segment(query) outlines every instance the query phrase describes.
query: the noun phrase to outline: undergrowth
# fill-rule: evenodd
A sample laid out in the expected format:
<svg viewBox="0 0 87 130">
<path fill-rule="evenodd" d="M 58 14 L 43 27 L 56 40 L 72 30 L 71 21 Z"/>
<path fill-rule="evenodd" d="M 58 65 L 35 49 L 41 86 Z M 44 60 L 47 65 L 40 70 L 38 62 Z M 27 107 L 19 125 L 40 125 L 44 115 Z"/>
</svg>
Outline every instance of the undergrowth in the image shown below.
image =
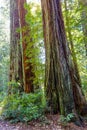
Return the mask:
<svg viewBox="0 0 87 130">
<path fill-rule="evenodd" d="M 23 93 L 20 95 L 21 94 L 17 94 L 9 95 L 9 96 L 5 98 L 4 103 L 5 104 L 2 112 L 2 117 L 5 119 L 11 120 L 9 121 L 13 123 L 20 122 L 27 122 L 33 120 L 35 120 L 39 118 L 44 115 L 44 111 L 45 105 L 46 104 L 42 103 L 42 92 L 37 92 L 39 93 L 35 92 L 37 93 L 32 94 L 34 93 L 27 94 Z"/>
<path fill-rule="evenodd" d="M 62 124 L 63 125 L 67 125 L 68 122 L 71 122 L 72 118 L 74 118 L 74 113 L 71 113 L 66 116 L 62 115 L 61 114 L 60 121 Z"/>
</svg>

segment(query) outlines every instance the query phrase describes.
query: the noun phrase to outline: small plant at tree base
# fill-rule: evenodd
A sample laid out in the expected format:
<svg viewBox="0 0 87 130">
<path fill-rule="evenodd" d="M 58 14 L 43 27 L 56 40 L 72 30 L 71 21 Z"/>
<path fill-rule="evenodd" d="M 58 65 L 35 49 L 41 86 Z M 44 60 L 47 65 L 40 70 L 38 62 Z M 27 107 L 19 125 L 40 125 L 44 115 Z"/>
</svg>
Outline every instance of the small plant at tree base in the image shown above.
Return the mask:
<svg viewBox="0 0 87 130">
<path fill-rule="evenodd" d="M 63 125 L 65 125 L 72 120 L 73 117 L 74 119 L 74 113 L 71 113 L 66 116 L 62 115 L 61 115 L 60 119 L 60 123 L 61 121 Z"/>
</svg>

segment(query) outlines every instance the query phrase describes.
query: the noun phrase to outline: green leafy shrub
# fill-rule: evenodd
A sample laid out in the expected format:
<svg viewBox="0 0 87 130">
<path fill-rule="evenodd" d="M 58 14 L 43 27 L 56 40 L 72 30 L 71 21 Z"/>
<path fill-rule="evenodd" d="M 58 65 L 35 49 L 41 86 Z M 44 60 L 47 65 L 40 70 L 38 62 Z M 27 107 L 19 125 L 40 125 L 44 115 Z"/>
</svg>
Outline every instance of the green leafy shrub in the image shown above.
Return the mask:
<svg viewBox="0 0 87 130">
<path fill-rule="evenodd" d="M 8 82 L 8 87 L 9 85 L 11 89 L 7 90 L 9 91 L 9 93 L 13 94 L 17 94 L 18 92 L 18 94 L 24 91 L 22 86 L 21 85 L 21 81 L 20 80 L 16 81 L 12 80 L 13 81 Z"/>
<path fill-rule="evenodd" d="M 71 121 L 74 116 L 74 113 L 71 113 L 66 116 L 62 115 L 61 114 L 60 121 L 61 123 L 62 121 L 62 124 L 66 125 L 67 123 Z"/>
<path fill-rule="evenodd" d="M 18 94 L 14 94 L 9 96 L 6 100 L 5 105 L 3 110 L 2 115 L 4 118 L 4 119 L 8 119 L 12 121 L 10 122 L 26 122 L 30 121 L 34 119 L 37 119 L 43 115 L 44 115 L 44 107 L 45 107 L 42 103 L 42 94 L 41 92 L 37 92 L 39 93 L 31 94 L 33 93 L 27 94 L 24 93 L 20 95 Z"/>
</svg>

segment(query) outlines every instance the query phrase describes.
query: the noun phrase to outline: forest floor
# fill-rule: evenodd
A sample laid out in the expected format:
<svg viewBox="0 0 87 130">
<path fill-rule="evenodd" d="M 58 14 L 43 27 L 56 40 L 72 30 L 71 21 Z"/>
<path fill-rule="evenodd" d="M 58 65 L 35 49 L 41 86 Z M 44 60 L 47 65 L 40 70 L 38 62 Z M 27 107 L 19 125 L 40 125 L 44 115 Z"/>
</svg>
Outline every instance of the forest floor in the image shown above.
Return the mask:
<svg viewBox="0 0 87 130">
<path fill-rule="evenodd" d="M 58 122 L 59 118 L 59 115 L 48 115 L 46 119 L 47 120 L 45 120 L 42 122 L 38 121 L 40 120 L 34 121 L 32 121 L 26 124 L 27 123 L 23 123 L 11 124 L 10 122 L 6 121 L 4 121 L 0 120 L 0 130 L 87 130 L 87 123 L 84 124 L 84 127 L 79 127 L 75 125 L 72 123 L 71 123 L 64 125 Z"/>
</svg>

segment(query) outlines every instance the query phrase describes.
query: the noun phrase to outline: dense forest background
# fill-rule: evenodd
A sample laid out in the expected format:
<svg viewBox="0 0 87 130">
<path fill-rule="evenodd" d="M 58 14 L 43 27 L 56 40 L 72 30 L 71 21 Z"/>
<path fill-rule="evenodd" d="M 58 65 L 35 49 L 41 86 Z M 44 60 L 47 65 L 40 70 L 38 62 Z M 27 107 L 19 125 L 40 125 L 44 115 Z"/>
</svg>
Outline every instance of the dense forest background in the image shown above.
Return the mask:
<svg viewBox="0 0 87 130">
<path fill-rule="evenodd" d="M 61 12 L 57 17 L 57 13 L 51 13 L 55 8 L 44 0 L 40 1 L 28 1 L 27 4 L 25 0 L 23 0 L 21 4 L 21 0 L 16 1 L 12 0 L 13 1 L 7 0 L 8 1 L 3 0 L 2 4 L 0 6 L 0 107 L 1 105 L 0 112 L 4 119 L 11 119 L 12 122 L 16 122 L 21 121 L 26 122 L 39 118 L 44 117 L 45 113 L 49 113 L 54 114 L 58 112 L 69 118 L 70 121 L 75 115 L 75 113 L 71 111 L 68 107 L 72 105 L 71 101 L 66 101 L 62 98 L 70 99 L 69 98 L 70 93 L 65 95 L 62 91 L 66 90 L 66 88 L 63 89 L 63 87 L 56 88 L 56 84 L 60 83 L 60 86 L 69 85 L 68 82 L 72 81 L 75 85 L 75 80 L 76 78 L 77 88 L 75 90 L 75 86 L 69 89 L 67 86 L 67 92 L 76 93 L 76 95 L 74 100 L 75 104 L 75 109 L 79 115 L 83 110 L 83 105 L 82 101 L 84 100 L 83 95 L 85 95 L 85 99 L 87 99 L 87 4 L 86 0 L 62 0 L 61 3 L 62 12 L 64 21 L 65 31 L 61 31 L 63 28 L 62 21 L 60 16 Z M 63 48 L 59 55 L 65 50 L 64 55 L 66 51 L 66 55 L 64 61 L 62 55 L 59 61 L 55 59 L 57 59 L 55 48 L 57 48 L 56 44 L 52 45 L 57 42 L 62 44 L 61 36 L 63 40 L 66 36 L 65 44 L 69 47 L 70 51 Z M 58 31 L 60 32 L 58 36 L 59 39 L 55 38 L 55 36 L 52 31 L 55 26 L 60 28 L 54 32 L 57 36 Z M 77 93 L 81 93 L 81 103 L 75 101 L 79 97 Z M 59 25 L 55 24 L 56 17 L 59 18 Z M 68 72 L 69 71 L 71 72 L 71 81 L 70 76 L 62 77 L 65 75 L 69 75 Z M 72 62 L 73 60 L 73 65 L 75 68 L 75 73 L 73 74 L 72 70 L 74 70 L 72 66 Z M 60 72 L 57 68 L 62 70 L 57 76 L 56 70 Z M 64 102 L 69 102 L 69 105 L 64 106 Z M 74 117 L 81 122 L 78 116 Z M 60 67 L 56 67 L 56 61 Z M 60 3 L 57 3 L 60 10 Z M 58 75 L 58 81 L 55 80 Z M 69 67 L 69 70 L 67 68 L 67 63 Z M 60 45 L 59 51 L 62 47 Z M 62 117 L 66 120 L 68 118 Z M 66 57 L 70 57 L 70 59 L 66 58 Z M 81 86 L 80 90 L 78 86 Z M 78 109 L 79 105 L 81 109 Z M 50 9 L 52 6 L 53 10 Z M 63 68 L 65 66 L 66 70 Z M 54 1 L 54 5 L 56 4 Z M 60 107 L 59 109 L 58 104 Z"/>
</svg>

